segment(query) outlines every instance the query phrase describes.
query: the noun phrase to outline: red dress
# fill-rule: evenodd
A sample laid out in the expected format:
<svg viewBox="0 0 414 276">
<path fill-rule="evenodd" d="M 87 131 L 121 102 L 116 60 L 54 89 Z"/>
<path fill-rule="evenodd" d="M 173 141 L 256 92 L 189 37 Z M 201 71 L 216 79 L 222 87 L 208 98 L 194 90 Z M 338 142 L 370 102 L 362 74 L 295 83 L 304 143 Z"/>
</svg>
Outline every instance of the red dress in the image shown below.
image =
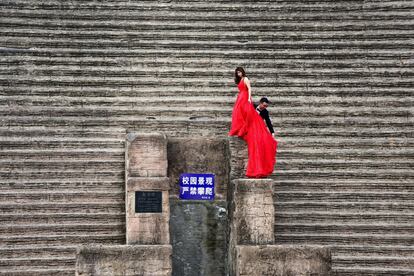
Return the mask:
<svg viewBox="0 0 414 276">
<path fill-rule="evenodd" d="M 273 138 L 264 121 L 254 108 L 253 104 L 248 102 L 248 90 L 243 78 L 238 85 L 239 93 L 233 108 L 231 129 L 228 136 L 237 136 L 246 141 L 248 148 L 248 162 L 246 176 L 250 178 L 262 178 L 268 176 L 273 172 L 276 159 L 277 141 Z"/>
</svg>

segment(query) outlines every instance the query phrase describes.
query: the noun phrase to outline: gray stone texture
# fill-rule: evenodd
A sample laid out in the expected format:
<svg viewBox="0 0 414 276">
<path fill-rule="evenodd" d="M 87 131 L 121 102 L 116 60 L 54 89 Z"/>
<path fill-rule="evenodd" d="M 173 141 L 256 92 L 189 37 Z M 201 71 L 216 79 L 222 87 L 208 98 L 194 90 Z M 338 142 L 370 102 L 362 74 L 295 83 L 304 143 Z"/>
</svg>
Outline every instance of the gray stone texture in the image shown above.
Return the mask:
<svg viewBox="0 0 414 276">
<path fill-rule="evenodd" d="M 241 276 L 308 276 L 312 275 L 325 276 L 331 275 L 331 254 L 329 248 L 310 246 L 292 246 L 264 245 L 260 246 L 237 246 L 237 268 L 236 275 Z"/>
<path fill-rule="evenodd" d="M 167 158 L 167 140 L 165 135 L 157 133 L 139 133 L 135 134 L 129 133 L 127 137 L 126 165 L 128 176 L 133 177 L 163 177 L 167 176 L 167 169 L 168 165 Z"/>
<path fill-rule="evenodd" d="M 236 246 L 240 244 L 254 245 L 261 244 L 261 245 L 274 243 L 274 210 L 272 194 L 273 182 L 271 179 L 235 179 L 230 182 L 228 192 L 229 208 L 228 212 L 229 216 L 229 246 L 228 253 L 229 275 L 237 276 L 236 272 L 237 258 Z"/>
<path fill-rule="evenodd" d="M 122 245 L 118 246 L 87 246 L 77 249 L 76 276 L 125 276 L 168 276 L 172 275 L 172 266 L 171 259 L 172 249 L 170 245 L 137 245 L 131 246 Z"/>
<path fill-rule="evenodd" d="M 171 211 L 170 229 L 171 233 L 171 242 L 173 250 L 173 275 L 178 276 L 213 276 L 227 275 L 227 233 L 228 222 L 227 213 L 227 203 L 224 201 L 183 201 L 175 199 L 170 199 Z"/>
<path fill-rule="evenodd" d="M 246 142 L 240 138 L 236 137 L 230 137 L 229 140 L 230 163 L 231 164 L 230 168 L 230 177 L 232 180 L 235 179 L 245 178 L 246 176 L 245 175 L 247 167 L 248 155 L 248 151 Z"/>
<path fill-rule="evenodd" d="M 320 244 L 333 246 L 333 268 L 339 276 L 380 275 L 413 275 L 414 173 L 412 166 L 414 147 L 412 135 L 413 115 L 413 1 L 155 1 L 27 1 L 1 1 L 0 90 L 0 230 L 0 272 L 7 275 L 74 275 L 76 245 L 88 243 L 125 244 L 125 135 L 127 131 L 160 132 L 172 137 L 227 137 L 232 107 L 237 91 L 233 81 L 233 71 L 236 66 L 244 66 L 252 83 L 253 100 L 267 95 L 272 102 L 269 108 L 279 143 L 276 171 L 270 178 L 275 179 L 276 202 L 275 230 L 279 244 Z"/>
<path fill-rule="evenodd" d="M 229 159 L 228 140 L 221 138 L 168 138 L 168 175 L 170 179 L 171 190 L 171 194 L 178 196 L 179 194 L 179 187 L 178 183 L 180 174 L 185 173 L 211 173 L 215 175 L 215 188 L 216 198 L 221 199 L 225 199 L 227 195 L 227 184 L 229 180 Z"/>
<path fill-rule="evenodd" d="M 156 133 L 127 133 L 126 158 L 126 240 L 127 244 L 170 244 L 169 227 L 170 212 L 169 205 L 169 180 L 166 176 L 168 163 L 167 160 L 167 140 L 165 135 Z M 157 191 L 162 193 L 162 207 L 160 213 L 137 213 L 135 209 L 136 195 L 136 191 Z"/>
<path fill-rule="evenodd" d="M 233 187 L 233 194 L 231 203 L 232 217 L 232 227 L 233 233 L 236 237 L 236 243 L 241 245 L 248 244 L 258 245 L 261 244 L 270 244 L 274 243 L 274 217 L 275 215 L 273 199 L 273 180 L 269 179 L 238 179 L 232 181 Z"/>
</svg>

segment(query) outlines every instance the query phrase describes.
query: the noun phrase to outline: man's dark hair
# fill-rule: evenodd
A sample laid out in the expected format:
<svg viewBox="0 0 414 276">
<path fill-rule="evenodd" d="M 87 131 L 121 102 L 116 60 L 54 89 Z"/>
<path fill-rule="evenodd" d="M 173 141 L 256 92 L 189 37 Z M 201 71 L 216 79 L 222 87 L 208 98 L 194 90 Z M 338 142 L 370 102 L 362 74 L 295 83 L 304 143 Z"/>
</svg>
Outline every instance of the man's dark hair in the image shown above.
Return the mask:
<svg viewBox="0 0 414 276">
<path fill-rule="evenodd" d="M 260 99 L 260 103 L 265 103 L 269 104 L 271 102 L 265 97 L 263 97 Z"/>
</svg>

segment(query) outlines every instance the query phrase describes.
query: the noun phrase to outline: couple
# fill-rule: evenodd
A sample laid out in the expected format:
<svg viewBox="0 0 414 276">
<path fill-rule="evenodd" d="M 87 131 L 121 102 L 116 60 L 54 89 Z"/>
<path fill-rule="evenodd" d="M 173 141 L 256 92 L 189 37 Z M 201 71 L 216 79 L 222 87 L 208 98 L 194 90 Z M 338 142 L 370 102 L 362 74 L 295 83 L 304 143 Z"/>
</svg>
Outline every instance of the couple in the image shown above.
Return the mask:
<svg viewBox="0 0 414 276">
<path fill-rule="evenodd" d="M 246 176 L 250 178 L 264 178 L 271 174 L 273 171 L 276 160 L 277 141 L 273 138 L 274 132 L 270 122 L 267 110 L 268 100 L 264 97 L 256 109 L 252 102 L 250 83 L 243 68 L 237 67 L 235 71 L 235 81 L 238 86 L 239 92 L 238 96 L 233 108 L 232 117 L 232 123 L 229 136 L 237 136 L 245 140 L 248 146 L 248 162 Z M 269 127 L 269 131 L 265 124 L 263 118 L 265 119 Z"/>
</svg>

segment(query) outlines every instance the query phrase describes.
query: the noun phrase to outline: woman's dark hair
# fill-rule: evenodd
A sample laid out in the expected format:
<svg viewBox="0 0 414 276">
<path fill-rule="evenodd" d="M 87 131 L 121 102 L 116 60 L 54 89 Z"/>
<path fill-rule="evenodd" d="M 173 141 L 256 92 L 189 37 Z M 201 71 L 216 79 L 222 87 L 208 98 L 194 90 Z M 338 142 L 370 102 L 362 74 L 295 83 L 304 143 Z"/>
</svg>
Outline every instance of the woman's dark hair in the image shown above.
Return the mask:
<svg viewBox="0 0 414 276">
<path fill-rule="evenodd" d="M 238 71 L 241 72 L 243 77 L 247 76 L 246 75 L 246 74 L 243 68 L 241 67 L 237 67 L 235 70 L 235 83 L 238 84 L 240 83 L 241 79 L 238 75 L 237 73 Z"/>
</svg>

